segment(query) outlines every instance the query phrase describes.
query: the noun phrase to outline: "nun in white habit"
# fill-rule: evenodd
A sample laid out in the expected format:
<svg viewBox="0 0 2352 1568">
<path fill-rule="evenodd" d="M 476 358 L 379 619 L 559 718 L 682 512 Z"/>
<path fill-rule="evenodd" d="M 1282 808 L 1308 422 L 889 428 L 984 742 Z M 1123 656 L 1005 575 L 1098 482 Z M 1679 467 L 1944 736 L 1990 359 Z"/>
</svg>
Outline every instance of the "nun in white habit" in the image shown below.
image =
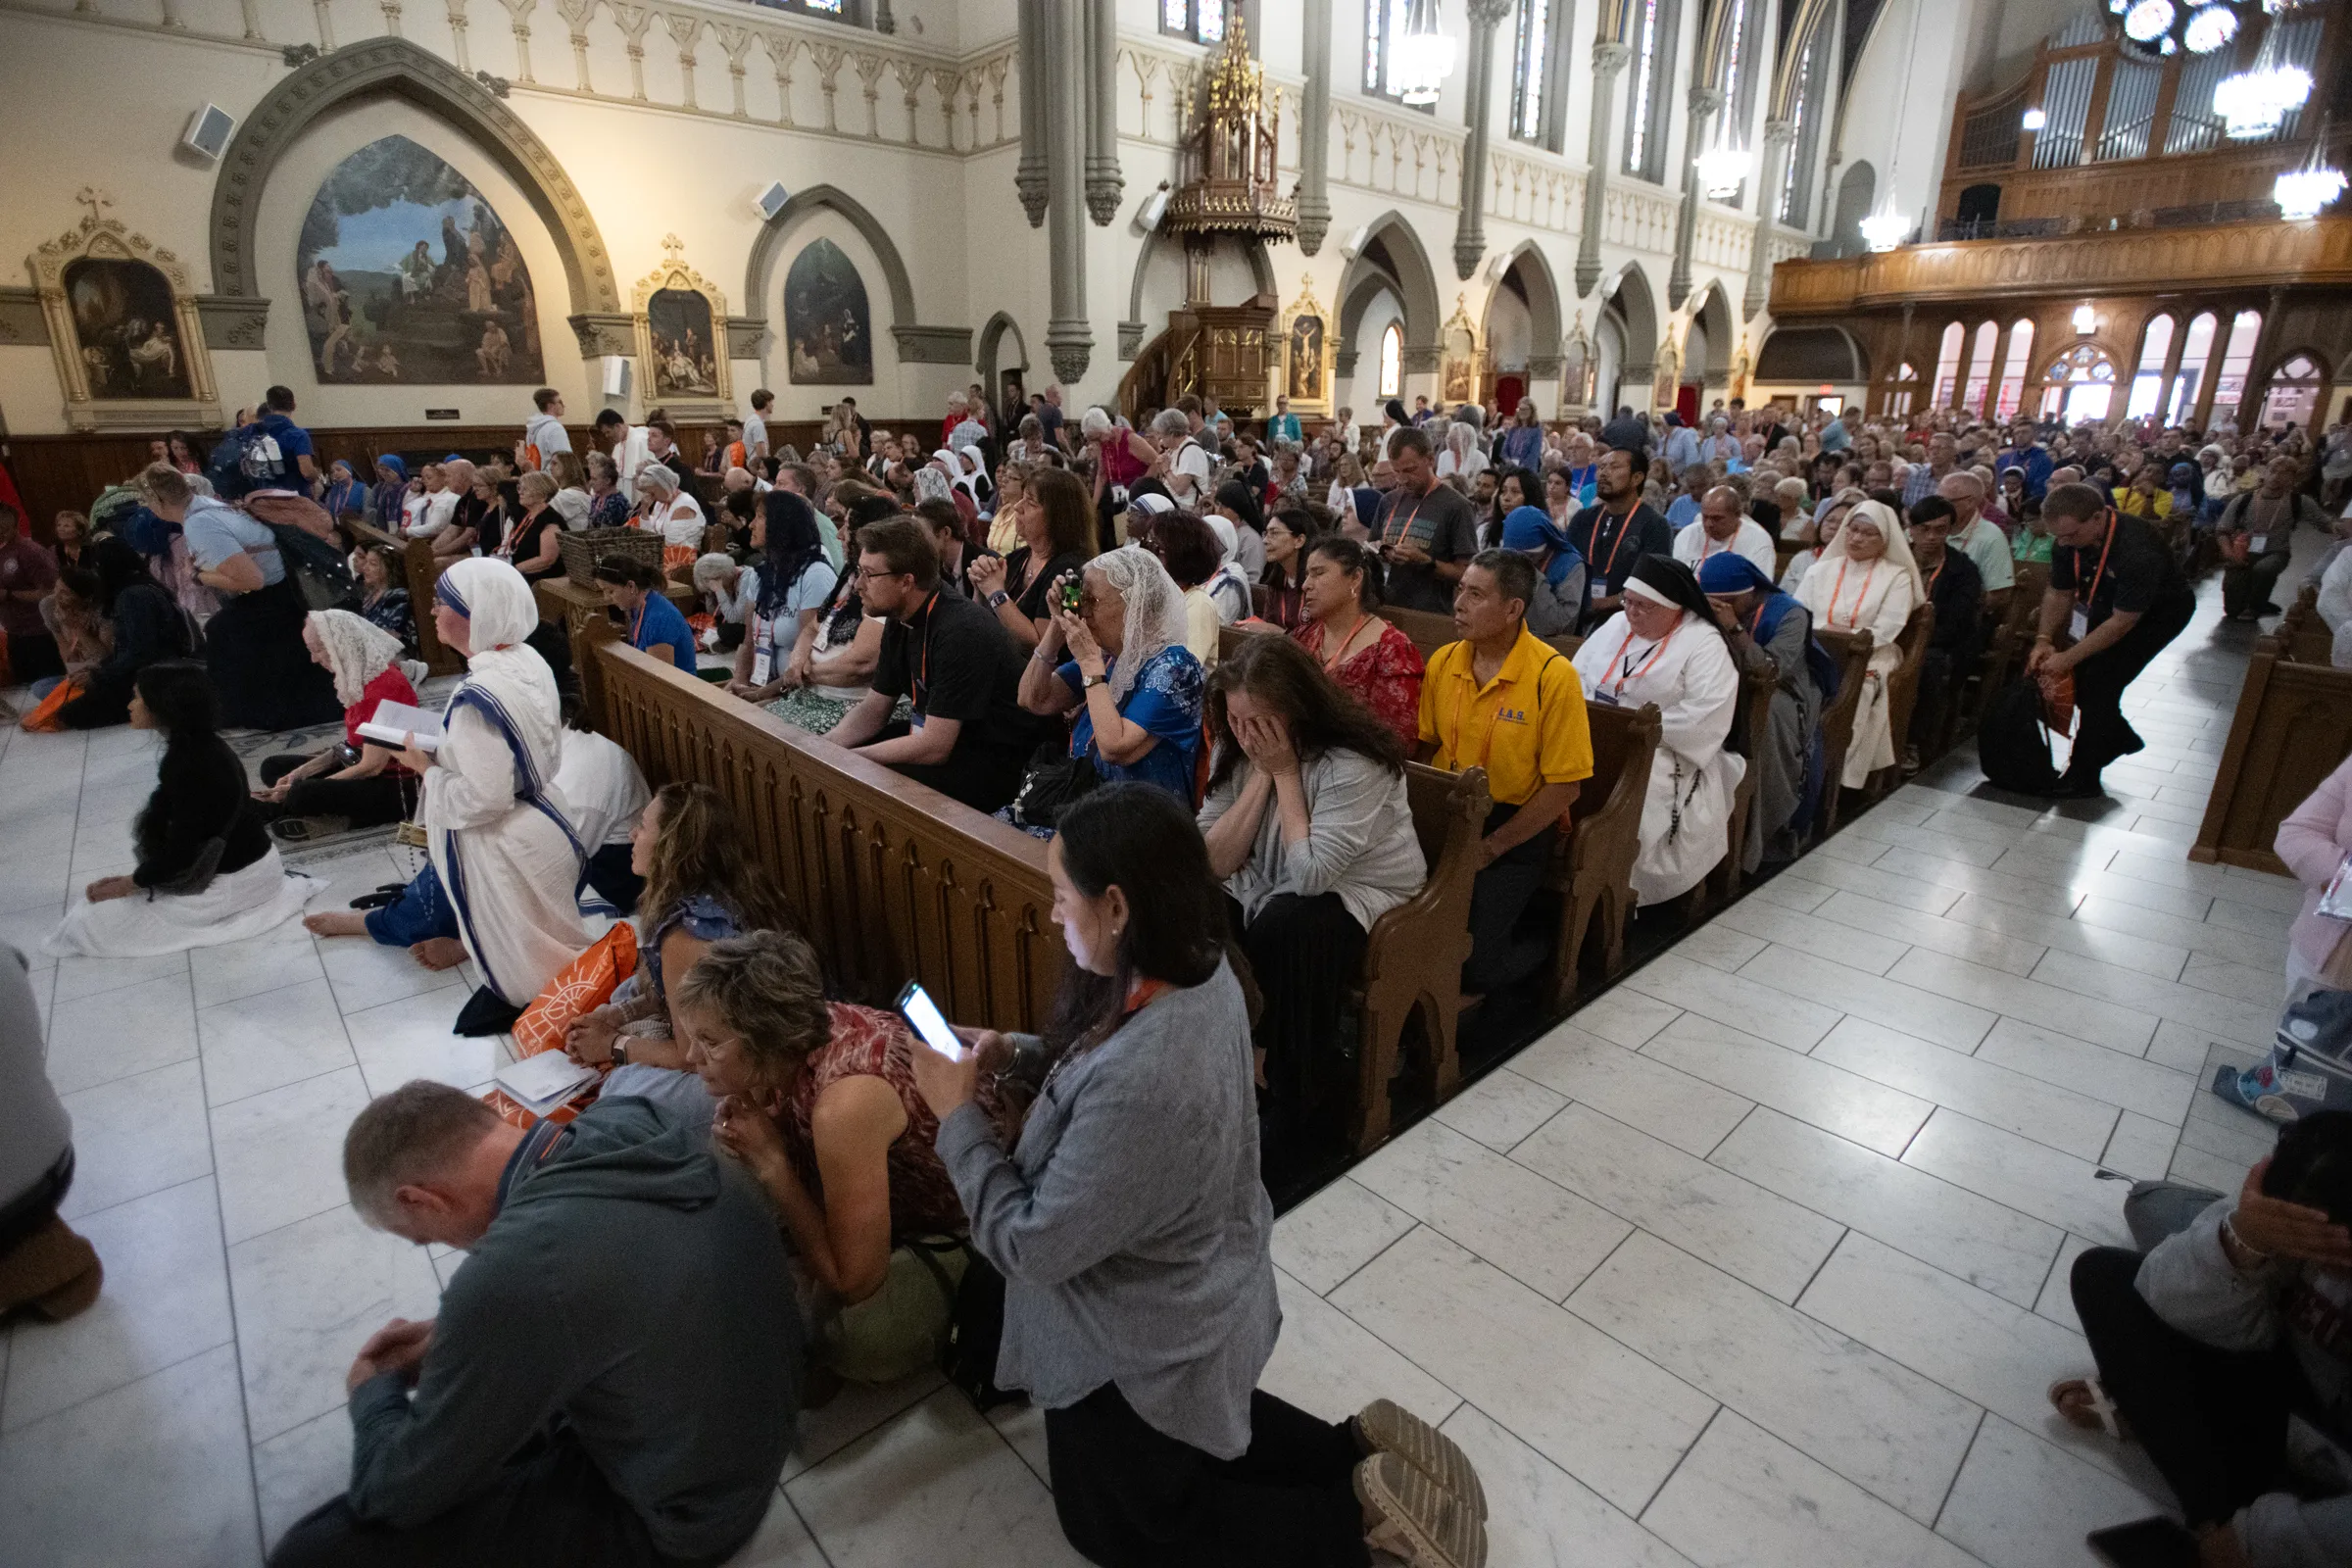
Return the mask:
<svg viewBox="0 0 2352 1568">
<path fill-rule="evenodd" d="M 1640 850 L 1631 880 L 1638 905 L 1646 906 L 1676 898 L 1696 885 L 1722 860 L 1728 849 L 1732 798 L 1747 762 L 1725 748 L 1736 718 L 1740 692 L 1739 670 L 1704 595 L 1687 564 L 1651 555 L 1640 561 L 1628 581 L 1622 609 L 1587 637 L 1573 660 L 1588 696 L 1593 702 L 1633 708 L 1655 704 L 1661 715 L 1661 734 L 1640 826 Z"/>
<path fill-rule="evenodd" d="M 1926 595 L 1903 529 L 1891 509 L 1880 502 L 1866 500 L 1856 505 L 1795 587 L 1794 594 L 1812 614 L 1817 628 L 1848 632 L 1866 628 L 1873 634 L 1873 648 L 1840 780 L 1845 788 L 1862 788 L 1874 770 L 1892 764 L 1896 758 L 1886 682 L 1903 658 L 1897 641 L 1913 610 Z"/>
<path fill-rule="evenodd" d="M 569 821 L 568 806 L 555 781 L 562 751 L 559 695 L 554 675 L 525 639 L 539 622 L 531 588 L 504 560 L 459 560 L 442 575 L 436 588 L 435 626 L 443 642 L 467 657 L 468 673 L 444 711 L 444 740 L 431 756 L 412 748 L 404 758 L 424 781 L 421 812 L 432 865 L 457 913 L 462 941 L 486 982 L 463 1010 L 456 1033 L 470 1035 L 501 1032 L 593 938 L 580 919 L 576 899 L 586 856 Z"/>
</svg>

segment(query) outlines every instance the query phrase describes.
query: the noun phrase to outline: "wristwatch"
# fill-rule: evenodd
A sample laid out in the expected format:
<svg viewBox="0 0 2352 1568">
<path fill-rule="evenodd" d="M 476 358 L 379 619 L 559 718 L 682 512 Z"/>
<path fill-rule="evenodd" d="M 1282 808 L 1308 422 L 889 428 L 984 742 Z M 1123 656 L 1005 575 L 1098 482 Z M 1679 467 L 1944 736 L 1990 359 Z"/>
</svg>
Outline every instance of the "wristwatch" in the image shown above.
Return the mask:
<svg viewBox="0 0 2352 1568">
<path fill-rule="evenodd" d="M 991 594 L 987 601 L 987 607 L 992 611 L 1002 608 L 1011 597 L 1008 592 L 1001 589 Z"/>
<path fill-rule="evenodd" d="M 1107 684 L 1107 674 L 1093 674 L 1084 676 L 1081 688 L 1090 689 L 1096 686 Z"/>
<path fill-rule="evenodd" d="M 611 1057 L 612 1065 L 617 1067 L 628 1065 L 628 1049 L 624 1038 L 616 1038 L 612 1046 Z"/>
</svg>

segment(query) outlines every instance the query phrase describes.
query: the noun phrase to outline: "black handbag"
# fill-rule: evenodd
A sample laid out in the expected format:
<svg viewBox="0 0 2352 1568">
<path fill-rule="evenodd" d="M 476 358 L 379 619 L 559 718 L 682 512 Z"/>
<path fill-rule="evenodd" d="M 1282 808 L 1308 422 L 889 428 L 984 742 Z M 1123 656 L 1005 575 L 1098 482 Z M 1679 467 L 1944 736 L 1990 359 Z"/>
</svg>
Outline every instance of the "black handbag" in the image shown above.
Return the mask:
<svg viewBox="0 0 2352 1568">
<path fill-rule="evenodd" d="M 1019 1392 L 1001 1389 L 994 1380 L 1004 1325 L 1005 1283 L 1002 1275 L 973 1249 L 966 1267 L 956 1288 L 946 1340 L 940 1359 L 941 1372 L 982 1411 L 1023 1397 Z"/>
<path fill-rule="evenodd" d="M 1024 827 L 1051 828 L 1056 827 L 1060 813 L 1095 787 L 1100 780 L 1091 757 L 1070 755 L 1065 744 L 1055 741 L 1041 745 L 1028 763 L 1010 808 L 1014 822 Z"/>
<path fill-rule="evenodd" d="M 1979 761 L 1987 781 L 1998 788 L 2028 795 L 2045 795 L 2056 787 L 2060 778 L 2052 762 L 2050 743 L 2044 727 L 2042 694 L 2036 681 L 2024 677 L 2010 684 L 1987 705 L 1979 727 Z"/>
</svg>

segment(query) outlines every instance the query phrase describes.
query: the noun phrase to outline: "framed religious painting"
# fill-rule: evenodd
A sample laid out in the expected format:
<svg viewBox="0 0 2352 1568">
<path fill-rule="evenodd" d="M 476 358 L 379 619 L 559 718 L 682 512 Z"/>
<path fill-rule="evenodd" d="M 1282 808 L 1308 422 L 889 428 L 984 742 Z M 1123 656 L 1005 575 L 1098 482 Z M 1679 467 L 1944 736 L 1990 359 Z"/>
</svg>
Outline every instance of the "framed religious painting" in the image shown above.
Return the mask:
<svg viewBox="0 0 2352 1568">
<path fill-rule="evenodd" d="M 1310 278 L 1302 278 L 1298 294 L 1282 320 L 1283 356 L 1279 391 L 1288 397 L 1293 414 L 1324 417 L 1332 412 L 1332 388 L 1336 372 L 1336 347 L 1328 315 L 1316 298 Z"/>
<path fill-rule="evenodd" d="M 1447 409 L 1477 401 L 1481 380 L 1476 327 L 1467 314 L 1465 296 L 1457 295 L 1457 309 L 1440 331 L 1441 356 L 1440 401 Z"/>
<path fill-rule="evenodd" d="M 77 199 L 90 210 L 75 228 L 38 246 L 28 261 L 65 399 L 66 422 L 75 430 L 200 428 L 219 424 L 220 410 L 188 272 L 176 257 L 104 213 L 112 198 L 86 187 Z"/>
<path fill-rule="evenodd" d="M 790 264 L 784 285 L 785 335 L 792 382 L 802 385 L 868 385 L 873 383 L 872 328 L 868 297 L 855 261 L 831 240 L 820 236 L 804 247 Z"/>
<path fill-rule="evenodd" d="M 663 237 L 664 263 L 635 286 L 633 301 L 645 402 L 663 408 L 678 420 L 725 417 L 731 406 L 724 294 L 684 262 L 682 244 L 674 234 Z"/>
</svg>

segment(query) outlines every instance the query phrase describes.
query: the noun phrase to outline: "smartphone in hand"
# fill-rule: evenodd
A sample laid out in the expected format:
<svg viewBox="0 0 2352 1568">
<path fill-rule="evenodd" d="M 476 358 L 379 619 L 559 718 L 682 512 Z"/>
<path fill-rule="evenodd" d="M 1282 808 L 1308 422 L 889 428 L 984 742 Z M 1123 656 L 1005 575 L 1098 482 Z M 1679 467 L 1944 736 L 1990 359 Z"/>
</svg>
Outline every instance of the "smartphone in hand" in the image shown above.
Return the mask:
<svg viewBox="0 0 2352 1568">
<path fill-rule="evenodd" d="M 917 1035 L 936 1052 L 953 1060 L 959 1060 L 969 1054 L 969 1049 L 955 1032 L 937 1004 L 920 983 L 910 980 L 897 997 L 894 1006 Z"/>
</svg>

